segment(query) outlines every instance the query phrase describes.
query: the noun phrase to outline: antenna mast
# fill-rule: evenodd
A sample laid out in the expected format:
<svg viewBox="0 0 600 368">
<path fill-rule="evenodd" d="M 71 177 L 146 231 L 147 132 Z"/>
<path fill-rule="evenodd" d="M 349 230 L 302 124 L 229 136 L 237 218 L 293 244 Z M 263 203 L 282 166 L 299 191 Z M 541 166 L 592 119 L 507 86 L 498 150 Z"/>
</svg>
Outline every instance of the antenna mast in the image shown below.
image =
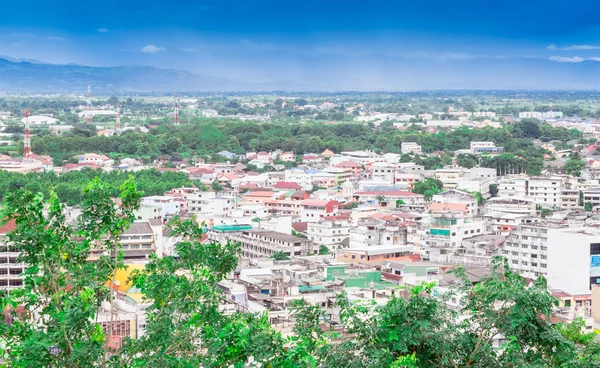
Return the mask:
<svg viewBox="0 0 600 368">
<path fill-rule="evenodd" d="M 121 129 L 120 114 L 120 103 L 118 100 L 116 103 L 117 116 L 116 114 L 116 124 L 115 128 L 116 130 L 120 130 Z"/>
<path fill-rule="evenodd" d="M 23 158 L 23 162 L 30 162 L 31 160 L 31 147 L 30 130 L 29 119 L 30 113 L 28 107 L 25 111 L 25 128 Z"/>
</svg>

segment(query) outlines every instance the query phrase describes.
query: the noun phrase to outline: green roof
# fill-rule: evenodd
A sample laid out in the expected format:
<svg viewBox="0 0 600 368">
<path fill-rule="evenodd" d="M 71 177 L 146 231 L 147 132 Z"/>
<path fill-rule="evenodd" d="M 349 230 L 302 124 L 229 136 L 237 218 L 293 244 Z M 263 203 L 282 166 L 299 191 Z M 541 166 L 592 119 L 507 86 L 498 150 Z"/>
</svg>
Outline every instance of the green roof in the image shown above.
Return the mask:
<svg viewBox="0 0 600 368">
<path fill-rule="evenodd" d="M 245 230 L 252 230 L 252 226 L 248 225 L 214 225 L 212 228 L 213 231 L 222 232 L 242 231 Z"/>
</svg>

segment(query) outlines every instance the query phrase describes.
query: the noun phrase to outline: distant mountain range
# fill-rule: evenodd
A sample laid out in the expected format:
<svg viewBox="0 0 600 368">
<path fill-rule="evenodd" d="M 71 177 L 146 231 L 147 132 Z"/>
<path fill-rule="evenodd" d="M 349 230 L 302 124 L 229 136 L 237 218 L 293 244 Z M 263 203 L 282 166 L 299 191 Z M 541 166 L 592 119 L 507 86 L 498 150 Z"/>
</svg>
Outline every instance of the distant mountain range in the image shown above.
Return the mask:
<svg viewBox="0 0 600 368">
<path fill-rule="evenodd" d="M 600 62 L 590 60 L 577 63 L 556 62 L 541 58 L 477 58 L 470 60 L 453 60 L 442 62 L 430 60 L 392 59 L 379 55 L 375 56 L 357 60 L 340 57 L 329 57 L 325 59 L 300 60 L 298 64 L 304 71 L 300 80 L 282 81 L 268 81 L 264 83 L 250 83 L 234 79 L 213 77 L 179 70 L 140 66 L 97 67 L 71 64 L 66 65 L 45 63 L 38 60 L 26 60 L 0 56 L 0 92 L 33 93 L 55 92 L 66 93 L 85 93 L 90 78 L 94 94 L 107 94 L 122 91 L 126 93 L 145 92 L 168 92 L 287 91 L 291 92 L 374 91 L 455 90 L 463 89 L 480 90 L 600 90 Z M 251 60 L 248 62 L 261 68 L 269 67 L 265 60 Z"/>
<path fill-rule="evenodd" d="M 185 91 L 261 91 L 288 90 L 297 91 L 318 90 L 318 88 L 289 82 L 247 83 L 225 78 L 218 78 L 195 74 L 181 70 L 163 69 L 145 66 L 96 67 L 69 64 L 65 65 L 44 63 L 37 60 L 22 60 L 3 57 L 0 61 L 0 91 L 24 93 L 60 92 L 65 93 L 86 91 L 88 80 L 92 80 L 94 93 L 107 93 L 119 91 L 130 92 L 162 92 Z"/>
</svg>

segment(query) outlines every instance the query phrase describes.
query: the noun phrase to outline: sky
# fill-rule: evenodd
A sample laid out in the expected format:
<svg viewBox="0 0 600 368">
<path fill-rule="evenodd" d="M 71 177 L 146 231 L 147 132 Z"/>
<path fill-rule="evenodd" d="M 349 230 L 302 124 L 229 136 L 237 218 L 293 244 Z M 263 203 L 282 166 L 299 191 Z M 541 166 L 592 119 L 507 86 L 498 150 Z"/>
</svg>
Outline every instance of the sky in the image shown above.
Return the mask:
<svg viewBox="0 0 600 368">
<path fill-rule="evenodd" d="M 372 90 L 535 88 L 600 88 L 600 25 L 600 3 L 594 0 L 553 1 L 549 0 L 461 1 L 304 0 L 300 1 L 197 0 L 193 1 L 136 0 L 91 2 L 19 0 L 4 2 L 0 27 L 0 55 L 21 59 L 33 59 L 51 63 L 100 66 L 141 65 L 184 70 L 203 75 L 228 78 L 253 83 L 285 81 L 321 89 Z"/>
</svg>

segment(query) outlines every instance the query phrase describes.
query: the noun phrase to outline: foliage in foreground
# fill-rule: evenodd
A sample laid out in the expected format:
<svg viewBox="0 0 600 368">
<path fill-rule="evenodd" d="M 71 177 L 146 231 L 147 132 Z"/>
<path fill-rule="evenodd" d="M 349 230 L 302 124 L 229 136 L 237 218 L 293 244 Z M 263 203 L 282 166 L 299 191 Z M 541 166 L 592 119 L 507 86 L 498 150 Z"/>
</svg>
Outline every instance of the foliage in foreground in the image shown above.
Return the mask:
<svg viewBox="0 0 600 368">
<path fill-rule="evenodd" d="M 236 268 L 240 250 L 239 244 L 200 244 L 201 229 L 191 220 L 173 222 L 173 233 L 183 239 L 176 247 L 179 257 L 153 258 L 144 269 L 133 273 L 132 282 L 149 300 L 146 335 L 138 340 L 126 340 L 118 352 L 108 349 L 108 335 L 94 321 L 99 304 L 112 298 L 107 284 L 118 268 L 124 267 L 119 250 L 119 236 L 130 223 L 140 195 L 133 180 L 128 180 L 121 188 L 122 207 L 113 206 L 110 188 L 99 180 L 93 180 L 84 190 L 84 212 L 80 223 L 75 229 L 66 224 L 58 198 L 54 195 L 49 198 L 49 212 L 44 211 L 44 198 L 38 194 L 18 192 L 8 197 L 2 215 L 16 221 L 16 230 L 9 235 L 9 241 L 23 251 L 22 260 L 29 264 L 24 288 L 2 295 L 1 305 L 10 323 L 0 323 L 3 344 L 8 348 L 3 357 L 9 367 L 357 367 L 600 367 L 600 345 L 592 334 L 581 333 L 581 324 L 553 326 L 546 321 L 555 303 L 542 277 L 529 287 L 519 275 L 511 271 L 503 258 L 494 259 L 492 273 L 474 286 L 458 271 L 456 285 L 438 299 L 431 296 L 436 285 L 426 284 L 409 289 L 398 289 L 395 296 L 382 306 L 371 302 L 353 302 L 343 293 L 336 299 L 335 308 L 339 313 L 339 325 L 345 329 L 332 331 L 328 328 L 329 314 L 319 307 L 297 300 L 289 303 L 290 315 L 296 321 L 292 336 L 284 336 L 271 326 L 267 316 L 241 312 L 225 315 L 219 308 L 222 298 L 218 283 Z M 87 260 L 90 247 L 101 247 L 108 253 L 93 263 Z M 445 302 L 454 298 L 461 300 L 460 309 L 450 309 Z M 503 336 L 506 342 L 497 350 L 492 344 L 496 336 Z M 470 319 L 459 318 L 468 314 Z"/>
</svg>

